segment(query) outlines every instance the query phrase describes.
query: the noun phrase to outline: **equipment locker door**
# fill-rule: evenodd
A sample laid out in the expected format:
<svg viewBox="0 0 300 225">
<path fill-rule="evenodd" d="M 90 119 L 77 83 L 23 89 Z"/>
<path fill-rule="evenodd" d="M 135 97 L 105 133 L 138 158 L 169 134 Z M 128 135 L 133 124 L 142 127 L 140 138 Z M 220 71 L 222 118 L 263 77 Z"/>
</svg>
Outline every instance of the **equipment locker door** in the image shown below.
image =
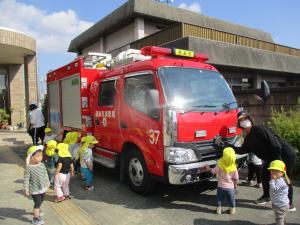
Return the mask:
<svg viewBox="0 0 300 225">
<path fill-rule="evenodd" d="M 98 88 L 98 101 L 95 101 L 95 118 L 94 125 L 95 123 L 94 132 L 95 136 L 99 142 L 98 147 L 108 150 L 116 151 L 118 148 L 119 139 L 120 139 L 118 108 L 119 101 L 118 100 L 118 93 L 117 89 L 118 81 L 118 77 L 112 78 L 100 81 Z"/>
</svg>

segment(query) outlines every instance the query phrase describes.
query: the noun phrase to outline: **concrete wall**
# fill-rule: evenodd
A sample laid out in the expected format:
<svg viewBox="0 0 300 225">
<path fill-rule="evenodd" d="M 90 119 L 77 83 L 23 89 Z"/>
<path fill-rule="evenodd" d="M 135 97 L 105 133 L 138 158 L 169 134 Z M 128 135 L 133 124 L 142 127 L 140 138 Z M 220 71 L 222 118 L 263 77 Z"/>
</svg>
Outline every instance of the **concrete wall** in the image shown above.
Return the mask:
<svg viewBox="0 0 300 225">
<path fill-rule="evenodd" d="M 106 52 L 109 52 L 115 49 L 123 46 L 135 40 L 135 23 L 133 23 L 129 25 L 109 35 L 105 38 L 105 48 Z"/>
<path fill-rule="evenodd" d="M 103 39 L 100 40 L 86 48 L 82 50 L 81 55 L 85 56 L 86 55 L 90 52 L 97 52 L 101 53 L 100 52 L 104 50 L 102 49 L 101 48 L 101 42 L 103 42 Z"/>
<path fill-rule="evenodd" d="M 234 92 L 236 98 L 240 106 L 242 106 L 254 119 L 256 124 L 262 124 L 266 122 L 271 116 L 272 109 L 279 110 L 282 106 L 286 109 L 294 108 L 297 105 L 300 98 L 300 87 L 290 87 L 288 88 L 277 88 L 271 89 L 271 95 L 266 105 L 263 104 L 254 97 L 255 94 L 259 94 L 261 90 L 255 89 L 257 90 L 250 90 L 238 91 Z"/>
<path fill-rule="evenodd" d="M 157 25 L 156 25 L 153 23 L 145 22 L 145 32 L 144 30 L 145 36 L 147 36 L 154 33 L 158 32 L 160 29 L 158 29 Z"/>
</svg>

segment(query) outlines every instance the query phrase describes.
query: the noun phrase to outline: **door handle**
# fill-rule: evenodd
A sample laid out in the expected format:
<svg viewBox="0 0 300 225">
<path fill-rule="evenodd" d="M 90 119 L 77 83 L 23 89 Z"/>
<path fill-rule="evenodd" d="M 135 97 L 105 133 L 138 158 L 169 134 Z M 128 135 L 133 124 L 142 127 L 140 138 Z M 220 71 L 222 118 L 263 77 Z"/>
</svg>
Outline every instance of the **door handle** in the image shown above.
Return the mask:
<svg viewBox="0 0 300 225">
<path fill-rule="evenodd" d="M 121 128 L 125 129 L 129 128 L 128 127 L 126 123 L 121 121 L 120 124 Z"/>
</svg>

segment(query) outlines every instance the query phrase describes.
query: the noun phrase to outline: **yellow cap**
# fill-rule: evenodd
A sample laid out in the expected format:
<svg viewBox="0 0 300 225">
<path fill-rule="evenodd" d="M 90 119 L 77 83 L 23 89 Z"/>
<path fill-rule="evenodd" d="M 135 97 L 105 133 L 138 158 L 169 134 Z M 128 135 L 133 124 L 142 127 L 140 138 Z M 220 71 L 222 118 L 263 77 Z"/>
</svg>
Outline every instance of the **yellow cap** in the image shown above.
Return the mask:
<svg viewBox="0 0 300 225">
<path fill-rule="evenodd" d="M 63 142 L 67 144 L 73 144 L 77 143 L 78 138 L 79 136 L 78 132 L 68 132 L 66 135 L 66 136 Z"/>
<path fill-rule="evenodd" d="M 57 142 L 54 140 L 50 140 L 47 144 L 46 152 L 45 150 L 47 156 L 53 156 L 55 154 L 55 150 L 57 146 Z"/>
<path fill-rule="evenodd" d="M 43 150 L 43 146 L 41 145 L 37 146 L 32 146 L 28 149 L 27 154 L 27 156 L 31 156 L 32 155 L 37 151 L 41 150 L 42 151 Z"/>
<path fill-rule="evenodd" d="M 285 173 L 286 171 L 286 167 L 284 162 L 280 160 L 275 160 L 271 162 L 269 167 L 268 170 L 277 170 Z"/>
<path fill-rule="evenodd" d="M 56 148 L 58 149 L 58 153 L 59 157 L 65 158 L 66 157 L 71 157 L 71 154 L 69 150 L 69 145 L 64 143 L 59 143 Z"/>
<path fill-rule="evenodd" d="M 219 168 L 220 168 L 226 173 L 231 173 L 237 170 L 236 163 L 236 155 L 234 149 L 230 147 L 228 147 L 223 150 L 223 154 L 222 158 L 219 159 L 218 164 Z"/>
<path fill-rule="evenodd" d="M 81 142 L 83 142 L 91 144 L 97 144 L 98 143 L 97 139 L 93 136 L 91 135 L 90 135 L 83 137 L 81 140 Z"/>
<path fill-rule="evenodd" d="M 268 170 L 277 170 L 283 172 L 287 183 L 290 184 L 290 180 L 287 175 L 286 172 L 286 166 L 284 162 L 280 160 L 275 160 L 271 162 L 269 167 Z"/>
<path fill-rule="evenodd" d="M 48 133 L 52 132 L 52 129 L 50 128 L 45 128 L 45 131 L 43 132 Z"/>
</svg>

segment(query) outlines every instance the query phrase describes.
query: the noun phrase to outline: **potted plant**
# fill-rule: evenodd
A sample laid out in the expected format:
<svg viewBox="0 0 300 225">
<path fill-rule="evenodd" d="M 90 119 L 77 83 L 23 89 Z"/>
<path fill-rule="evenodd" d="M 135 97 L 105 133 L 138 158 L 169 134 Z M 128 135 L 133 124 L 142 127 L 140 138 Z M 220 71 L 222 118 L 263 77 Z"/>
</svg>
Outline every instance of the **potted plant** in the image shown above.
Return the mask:
<svg viewBox="0 0 300 225">
<path fill-rule="evenodd" d="M 1 129 L 8 124 L 9 114 L 4 109 L 0 108 L 0 129 Z"/>
</svg>

